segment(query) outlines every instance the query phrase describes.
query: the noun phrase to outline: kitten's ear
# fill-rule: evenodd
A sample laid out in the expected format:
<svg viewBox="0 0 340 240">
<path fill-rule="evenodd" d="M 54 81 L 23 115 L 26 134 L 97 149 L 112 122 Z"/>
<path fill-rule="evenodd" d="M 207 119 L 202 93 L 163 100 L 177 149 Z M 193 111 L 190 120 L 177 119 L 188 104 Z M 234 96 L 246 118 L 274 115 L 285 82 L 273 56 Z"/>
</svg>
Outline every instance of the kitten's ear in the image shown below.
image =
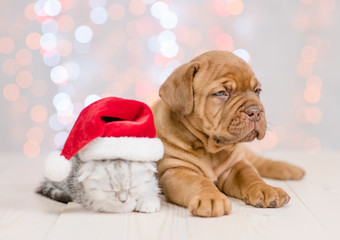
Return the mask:
<svg viewBox="0 0 340 240">
<path fill-rule="evenodd" d="M 86 178 L 90 176 L 92 171 L 93 165 L 94 164 L 89 163 L 84 166 L 79 168 L 78 174 L 77 177 L 78 181 L 81 182 L 85 180 Z"/>
</svg>

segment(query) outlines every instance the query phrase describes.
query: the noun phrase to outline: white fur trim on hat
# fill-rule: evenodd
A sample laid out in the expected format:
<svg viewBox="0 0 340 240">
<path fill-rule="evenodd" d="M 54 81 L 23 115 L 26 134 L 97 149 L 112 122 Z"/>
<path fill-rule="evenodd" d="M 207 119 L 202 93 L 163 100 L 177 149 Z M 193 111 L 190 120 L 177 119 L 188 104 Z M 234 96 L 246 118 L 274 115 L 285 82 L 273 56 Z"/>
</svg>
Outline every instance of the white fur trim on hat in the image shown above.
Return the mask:
<svg viewBox="0 0 340 240">
<path fill-rule="evenodd" d="M 164 153 L 164 148 L 162 143 L 160 139 L 156 138 L 129 137 L 128 137 L 100 137 L 95 139 L 89 143 L 79 151 L 79 156 L 82 161 L 98 160 L 109 159 L 122 159 L 126 160 L 135 161 L 146 162 L 151 161 L 155 162 L 162 158 Z"/>
<path fill-rule="evenodd" d="M 65 157 L 60 155 L 61 151 L 54 151 L 50 153 L 45 161 L 44 172 L 45 177 L 53 181 L 54 181 L 58 182 L 66 179 L 71 171 L 72 165 L 71 160 L 67 160 Z"/>
</svg>

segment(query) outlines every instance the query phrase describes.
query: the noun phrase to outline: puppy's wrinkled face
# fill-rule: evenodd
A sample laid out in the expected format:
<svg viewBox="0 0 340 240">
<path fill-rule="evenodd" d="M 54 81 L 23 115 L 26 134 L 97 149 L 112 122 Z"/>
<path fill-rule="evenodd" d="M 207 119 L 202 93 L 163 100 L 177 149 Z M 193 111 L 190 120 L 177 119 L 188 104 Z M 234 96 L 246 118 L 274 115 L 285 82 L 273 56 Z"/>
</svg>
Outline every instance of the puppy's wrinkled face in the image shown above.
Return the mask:
<svg viewBox="0 0 340 240">
<path fill-rule="evenodd" d="M 261 139 L 265 136 L 266 124 L 264 110 L 259 98 L 261 90 L 261 86 L 248 64 L 231 53 L 219 52 L 220 54 L 213 54 L 213 56 L 202 58 L 200 65 L 202 67 L 196 74 L 193 81 L 194 99 L 194 114 L 203 121 L 202 130 L 218 145 L 249 141 L 253 140 L 256 138 Z"/>
<path fill-rule="evenodd" d="M 259 97 L 261 90 L 261 86 L 248 64 L 230 52 L 218 51 L 212 51 L 199 56 L 176 70 L 168 79 L 161 89 L 160 94 L 163 100 L 176 112 L 189 120 L 198 130 L 203 132 L 208 138 L 209 148 L 218 150 L 227 145 L 239 142 L 253 141 L 256 138 L 261 139 L 265 136 L 266 124 L 264 109 Z M 170 95 L 173 88 L 177 88 L 172 99 Z M 175 97 L 180 101 L 176 103 Z"/>
</svg>

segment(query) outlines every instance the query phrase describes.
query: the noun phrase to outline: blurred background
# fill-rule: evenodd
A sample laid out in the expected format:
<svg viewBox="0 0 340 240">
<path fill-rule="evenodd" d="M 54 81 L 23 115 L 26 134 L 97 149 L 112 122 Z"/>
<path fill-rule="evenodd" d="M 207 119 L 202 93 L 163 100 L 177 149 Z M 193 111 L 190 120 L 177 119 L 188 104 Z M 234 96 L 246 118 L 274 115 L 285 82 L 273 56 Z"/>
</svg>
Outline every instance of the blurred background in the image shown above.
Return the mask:
<svg viewBox="0 0 340 240">
<path fill-rule="evenodd" d="M 266 109 L 268 124 L 268 131 L 264 141 L 251 143 L 251 148 L 258 152 L 277 150 L 303 151 L 307 154 L 318 154 L 339 149 L 339 125 L 340 79 L 338 74 L 340 67 L 340 9 L 335 0 L 305 0 L 285 1 L 245 0 L 190 0 L 184 1 L 166 0 L 162 1 L 146 0 L 25 0 L 16 1 L 0 0 L 0 83 L 1 129 L 0 151 L 20 153 L 33 159 L 43 155 L 56 148 L 61 148 L 80 111 L 94 101 L 107 96 L 114 96 L 144 101 L 150 106 L 158 99 L 158 88 L 175 68 L 205 51 L 218 49 L 232 51 L 250 64 L 262 84 L 263 91 L 261 97 Z"/>
</svg>

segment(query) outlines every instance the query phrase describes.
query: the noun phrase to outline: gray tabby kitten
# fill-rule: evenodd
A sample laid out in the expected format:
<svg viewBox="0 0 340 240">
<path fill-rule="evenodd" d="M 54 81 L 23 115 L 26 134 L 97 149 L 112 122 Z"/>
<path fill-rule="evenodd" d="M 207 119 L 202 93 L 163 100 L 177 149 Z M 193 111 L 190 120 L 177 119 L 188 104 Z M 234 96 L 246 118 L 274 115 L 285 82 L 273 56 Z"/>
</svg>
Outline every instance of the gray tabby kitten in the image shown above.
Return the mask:
<svg viewBox="0 0 340 240">
<path fill-rule="evenodd" d="M 77 154 L 71 159 L 72 163 L 72 171 L 66 180 L 59 182 L 54 182 L 46 178 L 36 192 L 42 195 L 60 202 L 66 203 L 72 201 L 81 203 L 83 207 L 89 210 L 103 212 L 129 212 L 133 211 L 146 212 L 157 212 L 160 208 L 159 189 L 157 180 L 155 176 L 156 168 L 155 163 L 149 162 L 136 162 L 120 160 L 107 160 L 82 162 Z"/>
</svg>

